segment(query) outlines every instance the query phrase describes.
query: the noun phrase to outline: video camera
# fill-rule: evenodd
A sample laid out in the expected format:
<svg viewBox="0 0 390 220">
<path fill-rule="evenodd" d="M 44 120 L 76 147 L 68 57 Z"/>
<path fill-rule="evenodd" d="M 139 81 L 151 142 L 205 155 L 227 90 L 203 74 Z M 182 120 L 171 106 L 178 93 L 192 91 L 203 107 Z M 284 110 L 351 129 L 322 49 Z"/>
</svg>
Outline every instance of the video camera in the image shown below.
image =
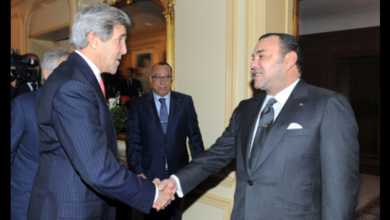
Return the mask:
<svg viewBox="0 0 390 220">
<path fill-rule="evenodd" d="M 11 48 L 11 66 L 15 66 L 15 69 L 11 69 L 12 73 L 10 81 L 18 80 L 20 82 L 33 82 L 37 81 L 38 70 L 34 69 L 29 69 L 39 65 L 39 63 L 37 60 L 31 59 L 25 56 L 18 54 L 14 48 Z"/>
</svg>

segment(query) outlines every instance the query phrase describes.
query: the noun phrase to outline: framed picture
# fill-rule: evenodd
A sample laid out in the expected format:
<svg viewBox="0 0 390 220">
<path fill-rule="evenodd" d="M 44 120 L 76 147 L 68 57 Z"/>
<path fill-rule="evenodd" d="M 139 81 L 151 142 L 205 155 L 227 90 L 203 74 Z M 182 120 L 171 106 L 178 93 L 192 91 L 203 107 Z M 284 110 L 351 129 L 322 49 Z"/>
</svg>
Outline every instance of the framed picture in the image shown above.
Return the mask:
<svg viewBox="0 0 390 220">
<path fill-rule="evenodd" d="M 141 83 L 144 93 L 148 93 L 151 89 L 151 85 L 149 77 L 150 77 L 152 68 L 153 66 L 153 48 L 148 49 L 136 50 L 132 51 L 132 64 L 134 65 L 135 71 L 135 78 L 136 78 L 141 81 Z"/>
</svg>

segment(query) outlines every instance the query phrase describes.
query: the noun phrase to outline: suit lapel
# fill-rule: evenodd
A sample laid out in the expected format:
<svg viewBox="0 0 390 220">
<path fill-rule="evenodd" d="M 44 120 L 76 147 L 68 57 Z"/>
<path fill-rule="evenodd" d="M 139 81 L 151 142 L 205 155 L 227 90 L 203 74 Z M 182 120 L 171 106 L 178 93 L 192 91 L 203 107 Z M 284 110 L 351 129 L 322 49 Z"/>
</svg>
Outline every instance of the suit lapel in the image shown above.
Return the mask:
<svg viewBox="0 0 390 220">
<path fill-rule="evenodd" d="M 296 115 L 300 114 L 301 110 L 305 104 L 308 100 L 307 93 L 307 84 L 301 79 L 296 86 L 274 122 L 271 129 L 268 134 L 266 139 L 262 150 L 254 169 L 252 170 L 252 174 L 256 172 L 260 167 L 272 151 L 276 146 L 287 130 L 287 128 L 292 121 L 290 120 L 296 116 Z"/>
<path fill-rule="evenodd" d="M 74 60 L 72 56 L 72 59 L 75 65 L 87 79 L 92 85 L 99 95 L 99 97 L 102 102 L 106 102 L 103 93 L 97 80 L 95 75 L 92 70 L 84 59 L 78 54 L 74 52 L 71 54 L 73 54 L 78 57 L 75 57 Z M 68 60 L 70 57 L 69 55 L 69 57 Z"/>
<path fill-rule="evenodd" d="M 168 122 L 167 126 L 166 135 L 168 135 L 168 132 L 174 130 L 172 129 L 173 127 L 175 122 L 174 117 L 176 115 L 177 107 L 178 98 L 175 92 L 171 91 L 170 104 L 169 109 Z"/>
<path fill-rule="evenodd" d="M 242 128 L 241 139 L 241 145 L 243 157 L 243 161 L 246 161 L 245 166 L 245 168 L 248 174 L 250 173 L 248 161 L 249 161 L 249 156 L 253 134 L 254 129 L 256 125 L 258 115 L 262 105 L 265 99 L 266 95 L 267 94 L 263 93 L 256 96 L 252 99 L 250 101 L 248 109 L 245 113 L 245 116 L 243 120 L 243 125 L 246 125 Z"/>
<path fill-rule="evenodd" d="M 91 84 L 95 91 L 96 91 L 98 95 L 98 99 L 105 107 L 102 108 L 103 115 L 102 122 L 103 120 L 103 125 L 106 126 L 107 137 L 112 137 L 111 139 L 112 143 L 110 148 L 115 156 L 117 157 L 117 142 L 114 124 L 113 123 L 111 114 L 108 107 L 106 99 L 104 97 L 103 93 L 97 80 L 95 75 L 90 67 L 87 63 L 80 55 L 75 52 L 73 52 L 68 58 L 67 60 L 71 60 L 74 64 Z M 111 129 L 108 129 L 109 126 L 111 126 Z"/>
</svg>

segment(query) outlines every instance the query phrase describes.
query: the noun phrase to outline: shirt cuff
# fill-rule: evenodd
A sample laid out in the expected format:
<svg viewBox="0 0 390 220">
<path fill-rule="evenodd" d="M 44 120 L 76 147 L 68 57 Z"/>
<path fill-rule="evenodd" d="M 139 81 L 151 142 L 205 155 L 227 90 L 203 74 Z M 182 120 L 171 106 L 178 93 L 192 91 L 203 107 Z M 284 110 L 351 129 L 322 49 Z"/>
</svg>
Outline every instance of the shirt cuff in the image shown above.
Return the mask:
<svg viewBox="0 0 390 220">
<path fill-rule="evenodd" d="M 154 201 L 153 203 L 155 203 L 158 197 L 158 192 L 159 192 L 158 188 L 156 184 L 154 184 L 156 189 L 156 191 Z"/>
<path fill-rule="evenodd" d="M 183 194 L 180 182 L 177 176 L 173 175 L 170 176 L 175 179 L 177 184 L 177 186 L 178 188 L 176 192 L 179 197 L 182 198 L 183 198 L 184 195 Z"/>
</svg>

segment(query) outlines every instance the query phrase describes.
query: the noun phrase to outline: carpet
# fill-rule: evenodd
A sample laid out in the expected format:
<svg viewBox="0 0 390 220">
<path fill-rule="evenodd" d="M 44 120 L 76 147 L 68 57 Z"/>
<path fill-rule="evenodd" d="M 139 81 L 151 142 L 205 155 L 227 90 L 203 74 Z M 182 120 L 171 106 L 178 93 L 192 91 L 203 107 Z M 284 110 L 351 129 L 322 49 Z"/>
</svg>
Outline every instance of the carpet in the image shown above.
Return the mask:
<svg viewBox="0 0 390 220">
<path fill-rule="evenodd" d="M 378 197 L 363 207 L 358 210 L 355 215 L 355 220 L 380 220 L 380 197 Z"/>
</svg>

